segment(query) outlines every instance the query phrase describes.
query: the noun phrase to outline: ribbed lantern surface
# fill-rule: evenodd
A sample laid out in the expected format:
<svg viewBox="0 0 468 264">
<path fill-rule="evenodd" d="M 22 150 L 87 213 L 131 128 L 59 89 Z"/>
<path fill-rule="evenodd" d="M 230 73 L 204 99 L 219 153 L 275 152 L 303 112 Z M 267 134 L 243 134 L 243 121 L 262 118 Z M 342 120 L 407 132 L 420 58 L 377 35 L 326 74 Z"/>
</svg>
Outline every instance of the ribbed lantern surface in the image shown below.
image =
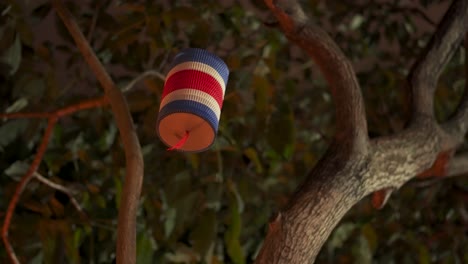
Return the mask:
<svg viewBox="0 0 468 264">
<path fill-rule="evenodd" d="M 175 57 L 170 70 L 167 75 L 161 101 L 157 124 L 157 132 L 162 141 L 172 149 L 188 152 L 196 152 L 205 150 L 213 144 L 217 133 L 223 101 L 229 73 L 227 66 L 219 57 L 205 50 L 201 49 L 190 48 L 182 51 Z"/>
</svg>

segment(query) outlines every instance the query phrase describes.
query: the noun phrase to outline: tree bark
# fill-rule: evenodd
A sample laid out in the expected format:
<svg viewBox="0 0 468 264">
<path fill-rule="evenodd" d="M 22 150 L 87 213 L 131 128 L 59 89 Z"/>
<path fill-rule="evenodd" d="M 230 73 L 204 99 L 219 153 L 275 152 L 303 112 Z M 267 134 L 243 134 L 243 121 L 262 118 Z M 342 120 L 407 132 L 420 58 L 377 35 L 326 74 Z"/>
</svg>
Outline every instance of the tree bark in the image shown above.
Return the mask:
<svg viewBox="0 0 468 264">
<path fill-rule="evenodd" d="M 307 18 L 299 5 L 296 1 L 280 1 L 264 0 L 277 19 L 280 27 L 290 41 L 304 49 L 318 65 L 328 82 L 336 107 L 337 132 L 328 150 L 295 193 L 286 206 L 269 225 L 269 230 L 255 263 L 264 264 L 284 263 L 295 264 L 309 263 L 314 260 L 333 229 L 348 210 L 365 196 L 380 189 L 396 189 L 412 178 L 431 167 L 440 152 L 452 150 L 462 143 L 467 130 L 466 105 L 468 100 L 465 96 L 453 118 L 441 126 L 436 121 L 432 113 L 432 102 L 437 81 L 442 70 L 455 52 L 467 30 L 468 24 L 468 0 L 454 0 L 425 51 L 412 69 L 409 79 L 413 95 L 414 117 L 408 128 L 392 136 L 368 140 L 363 101 L 359 86 L 350 63 L 329 36 Z"/>
<path fill-rule="evenodd" d="M 122 93 L 117 87 L 95 54 L 70 13 L 61 0 L 52 0 L 53 5 L 73 38 L 78 48 L 103 88 L 112 110 L 120 135 L 123 145 L 126 161 L 126 166 L 125 177 L 119 211 L 117 231 L 117 245 L 116 249 L 117 263 L 122 263 L 129 264 L 136 263 L 136 219 L 143 178 L 144 167 L 143 158 L 139 141 L 135 130 L 133 121 L 126 101 Z"/>
</svg>

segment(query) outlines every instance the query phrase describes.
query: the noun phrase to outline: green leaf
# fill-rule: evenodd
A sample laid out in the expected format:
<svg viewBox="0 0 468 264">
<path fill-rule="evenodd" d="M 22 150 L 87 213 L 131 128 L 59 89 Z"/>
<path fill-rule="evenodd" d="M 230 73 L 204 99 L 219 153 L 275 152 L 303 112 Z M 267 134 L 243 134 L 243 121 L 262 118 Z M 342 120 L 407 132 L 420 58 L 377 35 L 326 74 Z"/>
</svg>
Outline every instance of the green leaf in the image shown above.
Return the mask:
<svg viewBox="0 0 468 264">
<path fill-rule="evenodd" d="M 0 62 L 2 62 L 6 64 L 10 67 L 9 75 L 11 75 L 15 74 L 19 67 L 21 62 L 22 56 L 21 43 L 20 36 L 16 35 L 15 41 L 13 43 L 9 48 L 2 53 L 2 57 L 0 58 Z"/>
<path fill-rule="evenodd" d="M 268 131 L 267 138 L 268 142 L 275 152 L 280 155 L 284 158 L 289 159 L 292 155 L 294 151 L 295 139 L 295 127 L 293 115 L 287 111 L 275 111 L 272 115 L 269 122 L 268 127 Z"/>
<path fill-rule="evenodd" d="M 165 238 L 169 238 L 169 237 L 174 229 L 176 220 L 176 216 L 177 212 L 175 208 L 169 208 L 165 213 L 164 230 Z"/>
<path fill-rule="evenodd" d="M 269 106 L 271 96 L 270 91 L 270 83 L 264 77 L 257 75 L 253 76 L 252 84 L 255 94 L 255 108 L 257 113 L 259 117 L 263 118 L 266 116 L 270 109 L 270 104 Z"/>
<path fill-rule="evenodd" d="M 29 261 L 30 264 L 43 264 L 44 262 L 43 258 L 44 258 L 42 251 L 39 251 L 39 252 L 34 258 Z"/>
<path fill-rule="evenodd" d="M 17 100 L 12 104 L 12 105 L 7 108 L 5 112 L 7 113 L 11 113 L 20 111 L 21 110 L 28 105 L 28 100 L 25 98 L 21 98 Z"/>
<path fill-rule="evenodd" d="M 3 148 L 15 140 L 18 135 L 24 132 L 27 126 L 28 121 L 23 119 L 18 119 L 20 120 L 13 120 L 8 122 L 0 127 L 0 150 L 3 150 Z"/>
<path fill-rule="evenodd" d="M 207 186 L 205 192 L 205 207 L 213 210 L 217 211 L 221 208 L 222 204 L 222 196 L 223 188 L 222 184 L 221 184 L 217 182 L 210 182 Z"/>
<path fill-rule="evenodd" d="M 358 241 L 358 243 L 354 243 L 353 246 L 353 251 L 355 258 L 355 263 L 370 264 L 372 263 L 372 252 L 369 246 L 368 242 L 365 237 L 361 236 L 359 236 Z"/>
<path fill-rule="evenodd" d="M 235 186 L 233 182 L 228 181 L 228 187 L 231 191 L 229 197 L 229 209 L 230 215 L 227 225 L 227 230 L 225 233 L 224 239 L 226 244 L 228 254 L 233 263 L 238 264 L 244 264 L 245 260 L 244 253 L 241 246 L 240 237 L 241 232 L 242 224 L 241 212 L 243 207 L 243 203 L 241 202 L 240 197 Z"/>
<path fill-rule="evenodd" d="M 417 246 L 418 250 L 418 262 L 421 264 L 428 264 L 432 262 L 431 259 L 430 253 L 427 247 L 421 243 Z"/>
<path fill-rule="evenodd" d="M 199 208 L 198 209 L 197 203 L 199 199 L 200 195 L 199 190 L 195 190 L 185 195 L 181 196 L 174 204 L 174 208 L 175 208 L 177 212 L 177 216 L 175 220 L 175 228 L 178 230 L 183 230 L 187 223 L 194 220 L 193 217 Z"/>
<path fill-rule="evenodd" d="M 101 151 L 108 151 L 114 142 L 117 134 L 117 129 L 116 127 L 112 122 L 109 126 L 109 127 L 104 133 L 102 137 L 100 138 L 99 145 Z"/>
<path fill-rule="evenodd" d="M 362 234 L 367 240 L 369 246 L 372 252 L 374 252 L 376 249 L 378 245 L 378 237 L 376 232 L 372 225 L 368 224 L 365 224 L 361 229 Z"/>
<path fill-rule="evenodd" d="M 343 245 L 345 241 L 349 238 L 354 231 L 356 227 L 357 226 L 353 223 L 343 223 L 335 229 L 330 237 L 329 242 L 329 250 L 331 250 L 340 249 Z"/>
<path fill-rule="evenodd" d="M 13 96 L 16 97 L 22 97 L 26 98 L 30 101 L 37 101 L 41 98 L 42 98 L 46 90 L 46 84 L 45 80 L 39 77 L 23 77 L 23 79 L 19 81 L 18 81 L 17 85 L 13 91 Z"/>
<path fill-rule="evenodd" d="M 260 175 L 263 171 L 263 167 L 258 156 L 257 151 L 253 148 L 251 147 L 244 150 L 244 154 L 254 163 L 256 169 L 256 173 Z"/>
<path fill-rule="evenodd" d="M 170 178 L 169 184 L 167 184 L 165 189 L 165 193 L 167 197 L 167 203 L 172 206 L 174 206 L 174 204 L 180 197 L 181 196 L 188 193 L 192 189 L 193 189 L 192 181 L 190 176 L 190 172 L 187 170 L 183 170 Z"/>
<path fill-rule="evenodd" d="M 80 263 L 79 259 L 78 248 L 73 246 L 73 235 L 70 224 L 67 220 L 59 219 L 61 220 L 43 219 L 39 222 L 38 230 L 42 243 L 42 247 L 44 254 L 44 263 L 57 263 L 57 260 L 63 260 L 65 255 L 68 260 L 67 264 L 68 263 Z"/>
<path fill-rule="evenodd" d="M 211 210 L 205 210 L 202 216 L 198 220 L 193 231 L 191 232 L 190 236 L 192 243 L 193 247 L 199 254 L 207 259 L 211 259 L 211 256 L 207 255 L 210 251 L 210 249 L 214 246 L 216 238 L 217 228 L 217 216 L 215 211 Z"/>
<path fill-rule="evenodd" d="M 364 18 L 363 16 L 358 14 L 359 15 L 355 15 L 352 19 L 350 24 L 350 28 L 351 30 L 355 30 L 359 28 L 362 24 L 364 22 Z"/>
<path fill-rule="evenodd" d="M 172 261 L 169 263 L 188 263 L 186 264 L 193 263 L 198 263 L 200 258 L 198 254 L 192 249 L 184 245 L 179 245 L 173 253 L 167 253 L 165 254 L 165 258 L 170 261 Z"/>
<path fill-rule="evenodd" d="M 116 208 L 120 208 L 121 197 L 122 195 L 123 190 L 122 181 L 120 177 L 114 177 L 114 183 L 116 196 L 115 199 L 116 204 Z"/>
<path fill-rule="evenodd" d="M 137 259 L 136 263 L 140 264 L 150 264 L 154 263 L 153 260 L 153 253 L 156 249 L 156 243 L 150 233 L 146 232 L 142 232 L 138 234 L 137 241 Z"/>
<path fill-rule="evenodd" d="M 200 156 L 195 154 L 189 154 L 188 153 L 187 158 L 189 161 L 193 170 L 193 171 L 197 171 L 199 169 L 200 165 Z"/>
<path fill-rule="evenodd" d="M 25 174 L 29 167 L 29 164 L 25 163 L 27 162 L 20 161 L 16 161 L 7 168 L 4 172 L 7 175 L 14 178 L 19 177 L 20 177 Z"/>
</svg>

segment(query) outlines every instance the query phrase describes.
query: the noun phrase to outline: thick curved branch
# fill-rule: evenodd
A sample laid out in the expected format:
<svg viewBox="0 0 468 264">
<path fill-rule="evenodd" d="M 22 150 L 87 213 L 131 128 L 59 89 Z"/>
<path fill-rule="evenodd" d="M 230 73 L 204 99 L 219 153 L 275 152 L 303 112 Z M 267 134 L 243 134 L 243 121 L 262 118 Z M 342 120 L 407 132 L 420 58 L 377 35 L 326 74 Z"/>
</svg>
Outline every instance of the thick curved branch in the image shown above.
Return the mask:
<svg viewBox="0 0 468 264">
<path fill-rule="evenodd" d="M 437 82 L 442 71 L 458 48 L 468 27 L 468 1 L 464 0 L 454 0 L 439 24 L 437 30 L 424 51 L 411 69 L 409 77 L 409 82 L 412 90 L 413 110 L 413 120 L 422 115 L 434 117 L 433 106 L 434 93 L 437 86 Z"/>
<path fill-rule="evenodd" d="M 298 2 L 287 0 L 282 1 L 264 0 L 277 19 L 283 32 L 292 42 L 300 46 L 317 64 L 328 83 L 333 97 L 336 111 L 336 126 L 335 139 L 342 144 L 346 144 L 353 150 L 360 152 L 365 152 L 367 147 L 368 138 L 367 123 L 366 119 L 363 99 L 358 81 L 351 63 L 334 41 L 328 34 L 306 17 Z"/>
<path fill-rule="evenodd" d="M 440 132 L 440 139 L 437 140 L 437 144 L 433 146 L 439 152 L 433 162 L 431 167 L 417 175 L 418 178 L 436 177 L 441 178 L 455 176 L 468 170 L 468 164 L 466 163 L 465 156 L 453 157 L 455 150 L 465 139 L 465 135 L 468 129 L 468 82 L 465 82 L 464 94 L 457 109 L 451 118 L 442 125 L 442 130 Z M 380 209 L 384 206 L 390 195 L 395 188 L 395 186 L 390 188 L 384 188 L 373 193 L 372 199 L 372 203 L 375 208 Z M 468 80 L 468 52 L 465 52 L 465 79 Z M 424 116 L 420 116 L 414 120 L 413 126 L 417 129 L 421 130 L 424 129 L 416 124 L 420 123 Z M 465 51 L 468 51 L 468 33 L 465 33 L 465 39 L 464 43 Z M 440 34 L 441 30 L 439 29 L 435 34 Z M 433 129 L 438 130 L 439 126 Z M 442 28 L 445 25 L 441 23 Z M 431 147 L 434 142 L 436 141 L 432 141 Z M 468 16 L 466 12 L 464 16 Z M 421 185 L 425 185 L 424 181 Z M 457 19 L 456 17 L 451 19 Z M 430 46 L 434 44 L 429 44 Z"/>
<path fill-rule="evenodd" d="M 136 133 L 127 103 L 121 92 L 116 86 L 95 54 L 70 13 L 60 0 L 52 0 L 53 5 L 73 38 L 79 50 L 101 84 L 109 101 L 121 138 L 125 152 L 126 162 L 126 170 L 125 181 L 123 185 L 123 192 L 119 210 L 118 225 L 117 248 L 117 263 L 131 264 L 136 262 L 136 218 L 143 177 L 143 173 L 144 167 L 140 144 Z"/>
<path fill-rule="evenodd" d="M 407 129 L 393 136 L 374 139 L 352 155 L 343 152 L 343 140 L 339 134 L 327 152 L 307 177 L 306 181 L 298 189 L 286 206 L 270 224 L 270 229 L 255 263 L 264 264 L 286 263 L 293 264 L 309 263 L 313 261 L 335 226 L 350 208 L 368 194 L 380 190 L 398 188 L 412 178 L 430 168 L 441 152 L 450 150 L 445 143 L 447 134 L 430 114 L 424 112 L 423 103 L 415 106 L 419 114 Z M 360 133 L 367 131 L 363 113 L 364 108 L 360 91 L 348 61 L 328 36 L 308 22 L 297 3 L 286 2 L 279 5 L 269 0 L 264 0 L 278 19 L 283 30 L 290 40 L 298 44 L 310 54 L 318 64 L 329 83 L 337 108 L 337 127 L 352 136 L 353 146 L 359 146 L 360 141 L 367 142 L 367 137 L 360 137 Z M 443 67 L 453 54 L 449 47 L 456 47 L 460 37 L 452 34 L 465 34 L 460 28 L 466 28 L 467 24 L 461 25 L 462 21 L 466 21 L 468 16 L 466 10 L 467 0 L 456 0 L 441 24 L 430 44 L 425 57 L 416 65 L 411 78 L 414 91 L 427 97 L 428 90 L 432 97 L 432 90 Z M 426 77 L 430 77 L 433 83 L 427 83 Z M 417 100 L 424 102 L 424 97 Z"/>
</svg>

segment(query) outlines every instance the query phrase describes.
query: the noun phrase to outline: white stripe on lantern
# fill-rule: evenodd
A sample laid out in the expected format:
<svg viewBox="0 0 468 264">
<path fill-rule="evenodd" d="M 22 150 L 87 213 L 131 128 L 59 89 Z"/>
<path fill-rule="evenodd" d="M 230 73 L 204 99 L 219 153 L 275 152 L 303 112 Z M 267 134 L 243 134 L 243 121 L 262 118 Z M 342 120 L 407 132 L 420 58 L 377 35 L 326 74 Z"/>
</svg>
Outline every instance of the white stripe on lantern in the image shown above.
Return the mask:
<svg viewBox="0 0 468 264">
<path fill-rule="evenodd" d="M 223 92 L 223 98 L 225 93 L 226 83 L 225 85 L 224 80 L 221 76 L 216 69 L 207 64 L 202 63 L 193 61 L 191 61 L 187 62 L 181 63 L 172 68 L 169 72 L 166 77 L 166 80 L 168 80 L 170 76 L 176 73 L 177 72 L 184 70 L 195 70 L 203 72 L 215 78 L 222 88 Z"/>
<path fill-rule="evenodd" d="M 214 112 L 218 120 L 220 120 L 220 116 L 221 110 L 217 101 L 210 95 L 202 91 L 194 89 L 179 89 L 170 93 L 163 98 L 160 105 L 160 110 L 167 104 L 174 101 L 181 100 L 189 100 L 197 102 L 207 106 Z"/>
</svg>

